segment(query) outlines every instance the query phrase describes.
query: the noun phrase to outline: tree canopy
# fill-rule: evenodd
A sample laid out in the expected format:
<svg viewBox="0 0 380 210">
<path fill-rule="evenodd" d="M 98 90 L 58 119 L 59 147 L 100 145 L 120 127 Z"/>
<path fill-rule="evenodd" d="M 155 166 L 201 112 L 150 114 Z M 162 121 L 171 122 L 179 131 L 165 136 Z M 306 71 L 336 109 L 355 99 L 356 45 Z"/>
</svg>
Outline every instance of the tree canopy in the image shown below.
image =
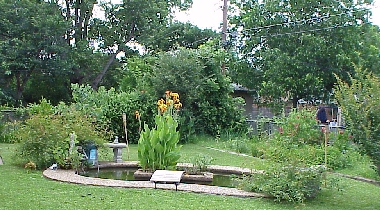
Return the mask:
<svg viewBox="0 0 380 210">
<path fill-rule="evenodd" d="M 0 1 L 0 62 L 1 84 L 7 95 L 12 95 L 15 101 L 19 101 L 25 88 L 31 77 L 36 76 L 42 77 L 48 75 L 53 79 L 58 78 L 66 72 L 67 68 L 67 59 L 65 58 L 68 52 L 68 48 L 65 44 L 64 34 L 68 26 L 59 13 L 58 6 L 52 3 L 25 0 L 15 1 Z"/>
<path fill-rule="evenodd" d="M 104 11 L 104 18 L 94 18 L 94 10 L 98 1 L 88 0 L 79 1 L 73 0 L 66 0 L 61 2 L 51 1 L 33 1 L 27 0 L 13 1 L 5 0 L 0 2 L 0 49 L 1 55 L 0 59 L 1 83 L 1 100 L 12 105 L 16 101 L 33 102 L 38 101 L 41 97 L 56 98 L 55 103 L 70 96 L 70 84 L 74 83 L 83 84 L 91 84 L 95 90 L 100 85 L 114 86 L 118 84 L 114 76 L 119 73 L 117 68 L 120 64 L 115 57 L 122 52 L 127 56 L 138 53 L 130 44 L 131 42 L 146 43 L 163 30 L 172 22 L 174 9 L 187 9 L 193 1 L 165 0 L 154 1 L 136 0 L 126 0 L 117 5 L 107 2 L 100 5 Z M 178 30 L 183 36 L 179 42 L 192 43 L 194 38 L 186 37 L 187 33 L 180 30 L 194 30 L 194 37 L 199 37 L 198 29 L 189 25 L 178 25 Z M 166 45 L 161 40 L 161 46 Z M 110 70 L 112 74 L 107 75 Z"/>
<path fill-rule="evenodd" d="M 270 102 L 279 102 L 287 99 L 293 101 L 294 106 L 300 98 L 309 100 L 318 99 L 328 99 L 335 81 L 334 73 L 344 79 L 348 79 L 348 74 L 353 73 L 354 64 L 364 64 L 366 68 L 373 70 L 379 69 L 379 58 L 380 40 L 373 37 L 378 37 L 379 30 L 368 22 L 370 11 L 364 7 L 372 1 L 334 1 L 330 0 L 322 1 L 254 1 L 236 0 L 232 2 L 238 10 L 231 20 L 235 32 L 231 33 L 240 62 L 239 68 L 230 69 L 231 73 L 237 81 L 251 89 L 257 90 L 262 100 Z"/>
</svg>

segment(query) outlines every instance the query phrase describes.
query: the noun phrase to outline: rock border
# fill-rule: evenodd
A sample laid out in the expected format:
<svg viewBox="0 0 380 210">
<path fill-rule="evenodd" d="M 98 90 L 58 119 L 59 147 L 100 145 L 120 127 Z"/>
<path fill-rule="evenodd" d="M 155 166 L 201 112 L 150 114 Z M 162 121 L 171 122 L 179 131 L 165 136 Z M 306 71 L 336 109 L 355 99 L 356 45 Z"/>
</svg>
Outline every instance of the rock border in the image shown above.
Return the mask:
<svg viewBox="0 0 380 210">
<path fill-rule="evenodd" d="M 153 182 L 147 181 L 130 181 L 118 180 L 95 178 L 82 176 L 75 173 L 75 170 L 65 170 L 59 169 L 55 170 L 47 169 L 43 173 L 43 177 L 57 181 L 70 183 L 77 184 L 97 186 L 115 187 L 128 188 L 154 188 L 155 186 Z M 181 183 L 177 187 L 178 191 L 182 191 L 198 193 L 212 194 L 217 195 L 230 196 L 252 198 L 265 198 L 269 196 L 263 194 L 251 192 L 244 191 L 239 189 L 223 187 Z M 132 167 L 137 166 L 137 162 L 133 162 L 113 163 L 109 163 L 108 167 Z M 175 186 L 172 184 L 160 184 L 157 189 L 171 190 L 175 190 Z M 99 168 L 106 168 L 108 163 L 99 164 Z"/>
<path fill-rule="evenodd" d="M 380 186 L 380 181 L 378 181 L 362 177 L 350 175 L 334 172 L 332 172 L 332 174 L 336 174 L 335 175 L 351 179 L 359 181 L 364 182 L 375 185 Z"/>
</svg>

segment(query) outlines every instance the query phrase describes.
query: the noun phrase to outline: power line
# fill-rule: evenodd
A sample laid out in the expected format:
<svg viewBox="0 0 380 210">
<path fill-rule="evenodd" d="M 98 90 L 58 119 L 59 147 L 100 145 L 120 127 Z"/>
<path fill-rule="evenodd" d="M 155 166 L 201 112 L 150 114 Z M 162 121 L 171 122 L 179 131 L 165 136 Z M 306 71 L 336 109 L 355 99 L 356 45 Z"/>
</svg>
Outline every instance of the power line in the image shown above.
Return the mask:
<svg viewBox="0 0 380 210">
<path fill-rule="evenodd" d="M 310 32 L 314 32 L 326 30 L 341 28 L 352 26 L 354 25 L 334 25 L 336 26 L 332 26 L 323 28 L 312 29 L 308 30 L 303 30 L 294 32 L 290 32 L 278 34 L 272 34 L 264 36 L 259 36 L 263 38 L 269 37 L 273 37 L 286 35 L 290 35 L 303 33 Z"/>
<path fill-rule="evenodd" d="M 246 31 L 256 31 L 262 29 L 266 29 L 278 26 L 292 25 L 294 26 L 299 25 L 303 25 L 303 24 L 308 22 L 309 21 L 316 21 L 316 20 L 321 22 L 324 19 L 328 19 L 334 17 L 345 15 L 346 15 L 350 14 L 346 12 L 343 13 L 335 14 L 330 15 L 330 14 L 319 17 L 314 17 L 306 19 L 298 20 L 296 21 L 286 22 L 274 24 L 263 26 L 256 27 L 252 28 L 244 29 L 238 32 L 241 32 L 239 33 Z M 352 13 L 362 11 L 368 11 L 368 9 L 358 9 L 360 10 L 350 11 Z"/>
</svg>

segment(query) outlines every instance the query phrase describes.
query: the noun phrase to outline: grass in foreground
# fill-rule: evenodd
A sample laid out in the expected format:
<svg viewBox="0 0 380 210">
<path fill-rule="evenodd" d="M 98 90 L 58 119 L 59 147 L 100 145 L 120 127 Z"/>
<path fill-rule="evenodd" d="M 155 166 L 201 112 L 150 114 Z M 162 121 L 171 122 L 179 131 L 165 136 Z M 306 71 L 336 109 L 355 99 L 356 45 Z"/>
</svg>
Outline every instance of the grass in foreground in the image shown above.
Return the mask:
<svg viewBox="0 0 380 210">
<path fill-rule="evenodd" d="M 29 173 L 21 167 L 15 166 L 12 157 L 16 145 L 0 144 L 0 154 L 3 158 L 5 165 L 0 166 L 0 209 L 120 209 L 231 209 L 296 209 L 340 209 L 344 210 L 357 209 L 377 209 L 380 205 L 380 188 L 376 186 L 369 184 L 344 178 L 340 178 L 339 182 L 343 187 L 342 191 L 324 189 L 316 199 L 300 204 L 278 204 L 269 199 L 260 199 L 242 198 L 200 194 L 186 192 L 149 189 L 132 189 L 85 186 L 58 182 L 47 179 L 41 176 L 41 171 L 34 171 Z M 200 153 L 209 155 L 215 158 L 214 164 L 231 165 L 248 167 L 249 164 L 241 164 L 241 161 L 248 161 L 243 157 L 224 153 L 220 154 L 216 151 L 209 152 L 202 144 L 188 144 L 183 147 L 184 159 Z M 133 144 L 130 148 L 131 155 L 137 151 Z M 252 165 L 260 164 L 260 162 L 255 163 L 256 160 L 252 160 Z"/>
</svg>

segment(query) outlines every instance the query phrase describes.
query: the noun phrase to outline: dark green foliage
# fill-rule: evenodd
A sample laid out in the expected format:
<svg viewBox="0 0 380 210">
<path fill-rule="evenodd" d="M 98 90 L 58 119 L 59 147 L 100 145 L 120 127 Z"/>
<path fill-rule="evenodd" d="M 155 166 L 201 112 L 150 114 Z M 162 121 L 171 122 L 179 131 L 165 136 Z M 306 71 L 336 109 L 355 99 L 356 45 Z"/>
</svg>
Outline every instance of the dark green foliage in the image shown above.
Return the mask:
<svg viewBox="0 0 380 210">
<path fill-rule="evenodd" d="M 163 29 L 158 31 L 154 36 L 149 37 L 141 43 L 149 50 L 158 51 L 167 51 L 174 50 L 180 47 L 195 49 L 207 42 L 209 39 L 217 38 L 221 35 L 217 33 L 210 29 L 206 29 L 202 30 L 196 26 L 189 23 L 184 23 L 176 21 L 172 23 L 168 26 Z"/>
<path fill-rule="evenodd" d="M 365 6 L 372 1 L 353 1 L 349 0 L 337 1 L 267 1 L 233 0 L 230 2 L 238 8 L 236 13 L 230 21 L 238 36 L 232 36 L 231 39 L 237 50 L 236 67 L 231 69 L 234 80 L 248 88 L 258 90 L 261 100 L 275 106 L 285 99 L 292 100 L 294 108 L 299 99 L 328 99 L 336 81 L 333 74 L 337 74 L 343 80 L 347 81 L 349 74 L 354 72 L 354 65 L 362 65 L 372 71 L 378 71 L 380 62 L 378 54 L 380 47 L 379 31 L 377 26 L 372 26 L 368 21 L 369 9 Z"/>
<path fill-rule="evenodd" d="M 127 79 L 137 83 L 137 87 L 141 85 L 145 90 L 153 91 L 156 97 L 162 97 L 162 93 L 168 90 L 178 92 L 181 96 L 181 100 L 183 107 L 180 114 L 179 127 L 182 141 L 186 141 L 189 136 L 193 133 L 202 133 L 215 136 L 223 132 L 235 132 L 246 133 L 247 129 L 247 125 L 240 109 L 241 101 L 238 99 L 233 99 L 231 95 L 232 91 L 231 82 L 229 78 L 221 73 L 221 68 L 224 52 L 215 49 L 211 46 L 201 46 L 198 50 L 181 48 L 173 52 L 159 54 L 157 58 L 153 59 L 148 57 L 145 62 L 139 61 L 125 67 L 132 71 Z"/>
<path fill-rule="evenodd" d="M 29 80 L 37 74 L 42 75 L 60 77 L 65 74 L 64 71 L 68 65 L 64 57 L 67 53 L 69 47 L 63 37 L 69 27 L 67 23 L 62 17 L 58 7 L 54 2 L 40 1 L 32 1 L 23 0 L 19 1 L 1 1 L 0 4 L 0 55 L 0 72 L 2 76 L 0 79 L 0 83 L 6 92 L 7 97 L 12 96 L 16 104 L 22 100 L 23 92 L 27 87 Z M 46 90 L 52 87 L 45 86 Z M 37 99 L 41 99 L 41 95 Z M 11 103 L 11 100 L 6 101 Z"/>
<path fill-rule="evenodd" d="M 33 103 L 37 103 L 43 97 L 50 101 L 53 105 L 57 105 L 60 101 L 69 102 L 71 99 L 71 92 L 69 84 L 69 79 L 56 72 L 52 72 L 49 74 L 39 73 L 35 73 L 30 79 L 29 83 L 27 84 L 23 93 L 23 98 L 24 102 L 28 104 Z"/>
</svg>

